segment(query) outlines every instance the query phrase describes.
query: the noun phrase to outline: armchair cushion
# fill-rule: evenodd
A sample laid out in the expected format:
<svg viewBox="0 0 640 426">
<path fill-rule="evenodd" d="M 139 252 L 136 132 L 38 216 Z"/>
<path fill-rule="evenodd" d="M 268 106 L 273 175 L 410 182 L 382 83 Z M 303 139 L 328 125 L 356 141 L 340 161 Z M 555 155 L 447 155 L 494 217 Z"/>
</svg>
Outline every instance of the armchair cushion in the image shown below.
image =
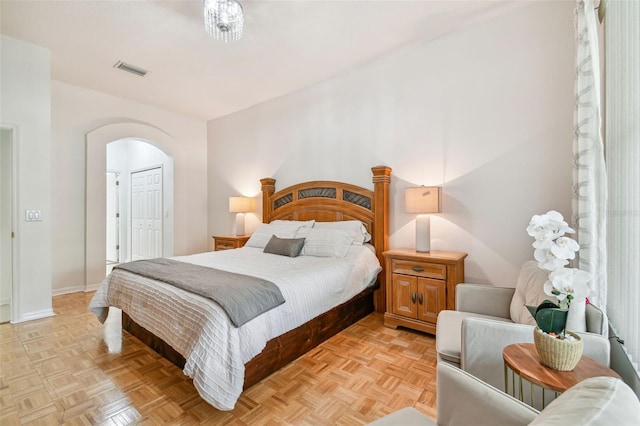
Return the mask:
<svg viewBox="0 0 640 426">
<path fill-rule="evenodd" d="M 510 319 L 510 304 L 514 294 L 514 288 L 498 287 L 488 285 L 461 283 L 455 287 L 456 297 L 456 310 L 460 311 L 473 313 Z"/>
<path fill-rule="evenodd" d="M 472 318 L 466 318 L 462 324 L 461 368 L 481 380 L 499 389 L 504 391 L 504 366 L 502 352 L 507 345 L 514 343 L 533 343 L 533 326 L 495 321 L 490 319 Z"/>
</svg>

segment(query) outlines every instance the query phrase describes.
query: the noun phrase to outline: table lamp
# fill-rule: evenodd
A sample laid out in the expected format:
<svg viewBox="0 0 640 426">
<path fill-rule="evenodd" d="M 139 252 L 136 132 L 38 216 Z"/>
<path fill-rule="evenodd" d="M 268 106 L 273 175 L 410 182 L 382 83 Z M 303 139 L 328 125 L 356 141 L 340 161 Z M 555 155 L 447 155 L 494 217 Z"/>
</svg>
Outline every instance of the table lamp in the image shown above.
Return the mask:
<svg viewBox="0 0 640 426">
<path fill-rule="evenodd" d="M 441 208 L 441 187 L 430 187 L 420 186 L 422 187 L 408 188 L 405 191 L 405 209 L 407 213 L 413 213 L 418 214 L 416 218 L 416 251 L 421 252 L 430 252 L 430 218 L 429 213 L 439 213 Z"/>
<path fill-rule="evenodd" d="M 252 203 L 252 199 L 247 197 L 229 197 L 229 212 L 236 213 L 236 218 L 235 235 L 237 236 L 244 235 L 245 231 L 245 224 L 244 213 L 251 211 Z"/>
</svg>

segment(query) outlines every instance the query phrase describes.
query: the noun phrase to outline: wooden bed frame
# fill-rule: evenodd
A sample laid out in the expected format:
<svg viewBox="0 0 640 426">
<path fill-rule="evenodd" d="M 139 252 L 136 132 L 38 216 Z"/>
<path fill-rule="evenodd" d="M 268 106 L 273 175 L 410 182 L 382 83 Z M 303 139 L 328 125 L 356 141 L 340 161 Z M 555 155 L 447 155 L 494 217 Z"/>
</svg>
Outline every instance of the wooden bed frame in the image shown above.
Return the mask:
<svg viewBox="0 0 640 426">
<path fill-rule="evenodd" d="M 388 247 L 388 222 L 389 188 L 391 168 L 384 166 L 372 167 L 374 191 L 348 184 L 330 181 L 315 181 L 298 184 L 275 192 L 275 179 L 269 178 L 261 179 L 263 199 L 263 222 L 268 223 L 276 219 L 291 220 L 315 220 L 321 222 L 326 222 L 357 219 L 363 222 L 372 236 L 371 242 L 375 248 L 377 257 L 384 269 L 383 253 Z M 377 286 L 370 287 L 346 302 L 286 333 L 268 341 L 262 352 L 245 364 L 244 390 L 248 388 L 289 363 L 321 343 L 375 310 L 383 312 L 385 304 L 385 271 L 379 273 Z M 122 315 L 122 327 L 142 342 L 179 367 L 184 368 L 185 358 L 162 340 L 136 323 L 123 310 Z"/>
</svg>

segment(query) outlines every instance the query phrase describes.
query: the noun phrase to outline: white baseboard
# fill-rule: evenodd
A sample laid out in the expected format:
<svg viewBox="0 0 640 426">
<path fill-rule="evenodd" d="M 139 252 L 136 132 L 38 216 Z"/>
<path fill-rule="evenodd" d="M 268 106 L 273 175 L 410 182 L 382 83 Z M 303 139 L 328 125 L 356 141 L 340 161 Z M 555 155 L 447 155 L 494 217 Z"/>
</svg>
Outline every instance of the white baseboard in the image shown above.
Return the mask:
<svg viewBox="0 0 640 426">
<path fill-rule="evenodd" d="M 61 288 L 55 289 L 52 292 L 52 296 L 58 296 L 72 293 L 83 292 L 89 292 L 96 291 L 100 287 L 101 283 L 97 283 L 95 284 L 90 284 L 86 286 L 80 285 Z"/>
<path fill-rule="evenodd" d="M 84 286 L 80 285 L 75 285 L 77 286 L 73 286 L 55 289 L 52 290 L 52 296 L 57 296 L 84 291 Z"/>
<path fill-rule="evenodd" d="M 52 309 L 45 309 L 47 310 L 36 311 L 24 314 L 17 320 L 12 322 L 13 324 L 45 318 L 56 316 Z"/>
<path fill-rule="evenodd" d="M 84 290 L 81 291 L 87 292 L 96 291 L 100 287 L 102 283 L 96 283 L 94 284 L 88 284 Z"/>
</svg>

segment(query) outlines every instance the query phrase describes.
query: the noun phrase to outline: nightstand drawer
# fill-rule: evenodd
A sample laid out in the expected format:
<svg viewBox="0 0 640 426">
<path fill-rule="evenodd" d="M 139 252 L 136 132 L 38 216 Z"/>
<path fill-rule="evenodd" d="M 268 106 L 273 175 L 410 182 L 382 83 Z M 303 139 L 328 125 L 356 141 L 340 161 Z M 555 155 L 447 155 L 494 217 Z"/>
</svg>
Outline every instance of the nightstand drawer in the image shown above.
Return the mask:
<svg viewBox="0 0 640 426">
<path fill-rule="evenodd" d="M 446 279 L 446 265 L 423 262 L 410 261 L 404 260 L 398 260 L 394 259 L 392 262 L 392 273 L 408 275 L 420 277 L 440 279 Z"/>
<path fill-rule="evenodd" d="M 236 248 L 234 242 L 230 241 L 216 241 L 215 249 L 216 251 Z"/>
<path fill-rule="evenodd" d="M 214 250 L 217 251 L 234 249 L 243 247 L 250 237 L 247 235 L 243 236 L 213 236 L 214 242 Z"/>
</svg>

